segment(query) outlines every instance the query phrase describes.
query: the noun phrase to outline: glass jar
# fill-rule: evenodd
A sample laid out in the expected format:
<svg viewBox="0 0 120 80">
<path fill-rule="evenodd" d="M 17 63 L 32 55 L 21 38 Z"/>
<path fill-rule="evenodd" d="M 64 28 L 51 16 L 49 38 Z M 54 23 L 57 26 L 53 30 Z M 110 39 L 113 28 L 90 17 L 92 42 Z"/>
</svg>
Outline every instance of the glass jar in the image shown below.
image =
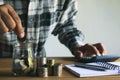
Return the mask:
<svg viewBox="0 0 120 80">
<path fill-rule="evenodd" d="M 26 42 L 22 42 L 20 43 L 16 43 L 14 46 L 13 55 L 12 60 L 13 58 L 13 66 L 12 71 L 14 76 L 25 75 L 32 75 L 34 72 L 34 60 L 33 47 L 32 43 Z"/>
</svg>

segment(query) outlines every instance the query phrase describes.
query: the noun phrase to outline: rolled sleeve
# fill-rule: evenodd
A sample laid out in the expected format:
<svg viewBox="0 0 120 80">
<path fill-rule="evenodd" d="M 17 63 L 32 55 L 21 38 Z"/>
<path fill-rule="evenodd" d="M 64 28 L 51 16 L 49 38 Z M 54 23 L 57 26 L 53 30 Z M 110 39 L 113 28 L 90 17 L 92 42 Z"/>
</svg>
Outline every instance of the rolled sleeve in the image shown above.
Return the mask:
<svg viewBox="0 0 120 80">
<path fill-rule="evenodd" d="M 64 3 L 67 5 L 65 9 L 63 10 L 63 14 L 62 14 L 60 19 L 59 20 L 57 25 L 53 31 L 52 34 L 54 35 L 58 35 L 58 37 L 59 41 L 70 49 L 75 46 L 79 44 L 80 45 L 84 45 L 83 40 L 84 40 L 84 36 L 82 32 L 81 31 L 77 29 L 75 18 L 77 11 L 76 0 L 65 0 L 68 2 Z"/>
</svg>

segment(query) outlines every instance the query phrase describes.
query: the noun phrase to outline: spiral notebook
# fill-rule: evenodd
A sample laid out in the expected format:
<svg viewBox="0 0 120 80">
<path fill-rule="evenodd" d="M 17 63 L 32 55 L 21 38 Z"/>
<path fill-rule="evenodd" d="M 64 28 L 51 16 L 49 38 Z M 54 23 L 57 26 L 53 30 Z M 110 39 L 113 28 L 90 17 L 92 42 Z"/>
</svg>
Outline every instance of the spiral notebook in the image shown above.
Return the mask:
<svg viewBox="0 0 120 80">
<path fill-rule="evenodd" d="M 120 74 L 120 62 L 94 62 L 90 63 L 82 63 L 83 66 L 81 66 L 81 63 L 69 64 L 70 65 L 65 65 L 64 68 L 65 69 L 72 73 L 78 77 L 90 77 L 99 76 L 112 75 L 116 75 Z M 84 67 L 87 65 L 88 67 Z M 90 65 L 92 67 L 89 67 Z M 93 68 L 94 65 L 95 68 Z M 75 65 L 77 64 L 78 66 Z M 80 66 L 78 65 L 80 64 Z M 94 69 L 91 69 L 92 68 Z M 99 69 L 96 69 L 97 68 Z M 104 70 L 101 70 L 102 69 Z"/>
</svg>

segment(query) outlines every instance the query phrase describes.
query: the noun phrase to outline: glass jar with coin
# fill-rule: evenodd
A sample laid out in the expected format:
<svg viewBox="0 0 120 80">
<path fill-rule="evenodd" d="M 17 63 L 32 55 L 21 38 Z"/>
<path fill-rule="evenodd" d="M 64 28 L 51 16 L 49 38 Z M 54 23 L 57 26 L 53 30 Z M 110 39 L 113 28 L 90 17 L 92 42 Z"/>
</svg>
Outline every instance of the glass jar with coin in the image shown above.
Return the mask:
<svg viewBox="0 0 120 80">
<path fill-rule="evenodd" d="M 33 51 L 33 47 L 32 43 L 28 42 L 19 42 L 21 43 L 16 43 L 14 46 L 13 55 L 12 60 L 13 58 L 13 64 L 12 71 L 14 76 L 25 75 L 32 75 L 34 72 L 34 58 Z"/>
</svg>

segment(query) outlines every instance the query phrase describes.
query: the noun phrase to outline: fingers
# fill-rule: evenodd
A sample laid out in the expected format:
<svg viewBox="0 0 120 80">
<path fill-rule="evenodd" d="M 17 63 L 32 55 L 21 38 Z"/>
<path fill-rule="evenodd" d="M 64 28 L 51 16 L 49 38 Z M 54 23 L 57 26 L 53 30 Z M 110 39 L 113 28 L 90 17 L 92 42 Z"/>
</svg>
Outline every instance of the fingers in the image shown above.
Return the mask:
<svg viewBox="0 0 120 80">
<path fill-rule="evenodd" d="M 77 49 L 74 49 L 74 53 L 73 53 L 76 59 L 77 57 L 79 59 L 81 57 L 90 56 L 95 55 L 99 56 L 97 55 L 100 55 L 98 50 L 96 49 L 97 48 L 89 44 L 85 44 L 87 45 L 82 46 Z"/>
<path fill-rule="evenodd" d="M 92 45 L 95 46 L 97 48 L 101 55 L 106 55 L 106 51 L 104 45 L 101 43 L 97 43 Z"/>
<path fill-rule="evenodd" d="M 5 5 L 0 6 L 0 32 L 1 30 L 0 34 L 7 33 L 5 32 L 12 31 L 13 30 L 17 35 L 19 38 L 23 38 L 25 34 L 24 35 L 24 30 L 22 26 L 21 21 L 18 15 L 15 11 L 9 4 L 5 4 Z"/>
<path fill-rule="evenodd" d="M 9 31 L 9 30 L 6 26 L 6 25 L 0 17 L 0 26 L 3 26 L 1 27 L 0 28 L 0 34 L 2 34 Z"/>
<path fill-rule="evenodd" d="M 86 56 L 91 56 L 95 55 L 98 56 L 105 55 L 105 50 L 104 46 L 100 43 L 96 43 L 98 44 L 87 44 L 83 46 L 77 47 L 77 49 L 74 49 L 74 54 L 76 58 L 78 58 Z"/>
<path fill-rule="evenodd" d="M 8 14 L 3 11 L 1 14 L 2 14 L 1 19 L 2 23 L 4 23 L 6 27 L 7 29 L 8 27 L 8 31 L 9 31 L 13 30 L 16 26 L 16 25 L 12 17 Z M 3 15 L 4 14 L 6 15 Z"/>
<path fill-rule="evenodd" d="M 16 23 L 17 23 L 14 31 L 15 31 L 16 34 L 21 38 L 23 38 L 25 34 L 24 31 L 24 29 L 23 29 L 21 21 L 18 15 L 13 8 L 9 5 L 7 5 L 8 9 L 8 13 L 11 15 L 15 22 Z"/>
<path fill-rule="evenodd" d="M 90 56 L 94 55 L 99 56 L 101 55 L 96 47 L 92 45 L 88 44 L 86 44 L 85 47 L 86 50 L 84 52 L 84 56 Z"/>
</svg>

